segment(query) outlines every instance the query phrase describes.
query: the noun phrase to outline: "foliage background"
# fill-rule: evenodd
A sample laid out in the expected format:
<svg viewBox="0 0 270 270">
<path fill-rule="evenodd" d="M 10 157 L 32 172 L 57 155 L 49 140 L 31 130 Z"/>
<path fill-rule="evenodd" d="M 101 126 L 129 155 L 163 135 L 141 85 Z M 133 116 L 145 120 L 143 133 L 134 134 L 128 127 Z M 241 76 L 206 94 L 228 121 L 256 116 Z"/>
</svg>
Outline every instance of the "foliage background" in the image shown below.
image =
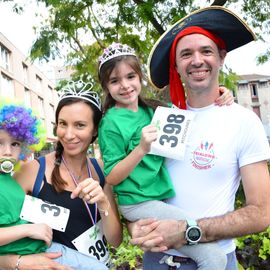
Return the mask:
<svg viewBox="0 0 270 270">
<path fill-rule="evenodd" d="M 240 270 L 244 269 L 249 270 L 270 270 L 270 227 L 263 232 L 242 237 L 238 238 L 236 241 L 237 248 L 236 250 L 237 258 L 240 264 L 239 268 Z M 241 185 L 239 190 L 238 190 L 236 202 L 236 207 L 242 207 L 244 204 L 245 198 L 242 186 Z M 268 169 L 270 172 L 270 163 L 268 163 Z"/>
<path fill-rule="evenodd" d="M 128 44 L 134 48 L 140 58 L 145 71 L 147 58 L 152 47 L 155 42 L 164 31 L 172 24 L 192 11 L 199 8 L 212 5 L 222 5 L 231 9 L 240 14 L 253 28 L 261 39 L 263 34 L 269 35 L 270 31 L 270 0 L 264 0 L 257 1 L 253 0 L 206 0 L 202 1 L 194 0 L 100 0 L 34 0 L 28 1 L 12 0 L 0 0 L 14 3 L 13 8 L 14 12 L 21 13 L 28 8 L 31 8 L 31 1 L 45 6 L 49 14 L 37 14 L 41 19 L 41 23 L 35 26 L 36 38 L 31 49 L 30 55 L 32 60 L 36 59 L 48 61 L 60 57 L 65 58 L 65 65 L 73 70 L 75 79 L 79 77 L 86 80 L 93 76 L 94 81 L 98 82 L 97 70 L 98 57 L 106 47 L 114 41 Z M 222 77 L 222 83 L 232 90 L 235 89 L 236 76 L 229 70 L 225 68 Z M 151 88 L 151 87 L 145 79 L 145 87 L 147 95 L 154 96 L 161 99 L 163 95 Z M 259 56 L 258 61 L 263 62 L 268 61 L 270 57 L 270 50 L 268 49 L 263 55 Z M 98 83 L 95 86 L 97 91 L 101 91 Z"/>
</svg>

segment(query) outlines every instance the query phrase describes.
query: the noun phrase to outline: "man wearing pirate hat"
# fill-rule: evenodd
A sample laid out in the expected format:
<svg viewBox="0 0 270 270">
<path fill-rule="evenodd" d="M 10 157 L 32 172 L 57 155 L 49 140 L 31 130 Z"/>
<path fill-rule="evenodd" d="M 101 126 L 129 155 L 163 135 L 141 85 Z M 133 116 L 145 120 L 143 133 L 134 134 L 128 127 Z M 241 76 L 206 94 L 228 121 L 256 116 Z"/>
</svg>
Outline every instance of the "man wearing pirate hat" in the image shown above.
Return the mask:
<svg viewBox="0 0 270 270">
<path fill-rule="evenodd" d="M 183 245 L 217 241 L 227 255 L 227 265 L 226 270 L 237 270 L 237 266 L 233 238 L 265 230 L 270 225 L 270 182 L 267 161 L 270 156 L 269 146 L 264 129 L 259 119 L 253 112 L 235 104 L 231 106 L 214 106 L 214 101 L 219 95 L 219 70 L 223 64 L 227 52 L 253 41 L 255 37 L 250 28 L 238 17 L 229 10 L 222 7 L 213 6 L 201 9 L 183 18 L 162 35 L 153 48 L 148 60 L 148 73 L 151 83 L 159 89 L 169 85 L 172 103 L 182 109 L 194 111 L 196 115 L 186 149 L 184 161 L 170 160 L 167 164 L 176 192 L 177 196 L 169 200 L 170 203 L 179 207 L 188 213 L 192 219 L 185 221 L 170 220 L 154 222 L 147 220 L 138 221 L 132 229 L 133 243 L 141 245 L 144 250 L 153 252 L 146 252 L 144 259 L 144 269 L 173 269 L 181 263 L 180 269 L 187 270 L 197 269 L 196 265 L 190 260 L 172 250 L 165 251 L 169 248 L 178 248 Z M 234 210 L 235 195 L 241 179 L 247 201 L 244 207 Z M 168 253 L 165 258 L 163 251 Z"/>
</svg>

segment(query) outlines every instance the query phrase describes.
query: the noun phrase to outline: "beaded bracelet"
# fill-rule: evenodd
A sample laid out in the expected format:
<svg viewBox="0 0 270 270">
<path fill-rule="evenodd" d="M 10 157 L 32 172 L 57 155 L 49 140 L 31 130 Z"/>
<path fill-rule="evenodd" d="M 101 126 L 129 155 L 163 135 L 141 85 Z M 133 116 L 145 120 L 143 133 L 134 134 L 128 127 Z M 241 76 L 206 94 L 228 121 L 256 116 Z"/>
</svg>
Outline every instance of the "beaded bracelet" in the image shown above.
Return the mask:
<svg viewBox="0 0 270 270">
<path fill-rule="evenodd" d="M 21 261 L 22 255 L 19 255 L 17 259 L 16 265 L 15 266 L 15 270 L 19 270 L 19 266 Z"/>
</svg>

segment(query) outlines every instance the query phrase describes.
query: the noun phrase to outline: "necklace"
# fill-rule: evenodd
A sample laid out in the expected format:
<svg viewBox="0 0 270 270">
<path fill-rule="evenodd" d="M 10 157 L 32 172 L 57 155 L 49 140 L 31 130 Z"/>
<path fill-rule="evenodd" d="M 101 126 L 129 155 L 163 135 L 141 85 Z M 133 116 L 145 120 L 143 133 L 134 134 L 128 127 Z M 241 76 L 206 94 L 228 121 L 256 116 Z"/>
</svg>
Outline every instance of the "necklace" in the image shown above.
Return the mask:
<svg viewBox="0 0 270 270">
<path fill-rule="evenodd" d="M 78 176 L 74 173 L 75 172 L 71 170 L 68 165 L 66 160 L 65 160 L 63 156 L 62 155 L 62 159 L 65 166 L 69 174 L 72 178 L 72 179 L 75 178 L 76 182 L 79 182 L 82 176 L 83 172 L 83 168 L 81 168 L 81 170 Z M 87 160 L 86 162 L 86 167 L 87 165 Z"/>
<path fill-rule="evenodd" d="M 77 177 L 73 172 L 74 177 L 78 183 L 80 181 L 82 174 L 82 170 L 81 172 Z"/>
<path fill-rule="evenodd" d="M 97 206 L 95 202 L 94 204 L 94 218 L 92 215 L 89 205 L 84 201 L 85 206 L 91 220 L 93 225 L 95 225 L 97 220 Z M 76 179 L 74 175 L 70 170 L 67 165 L 66 161 L 62 155 L 63 164 L 64 164 L 70 175 L 76 187 L 77 185 L 78 187 L 78 181 Z M 88 173 L 88 177 L 91 178 L 92 178 L 91 170 L 90 170 L 88 158 L 86 158 L 86 164 Z"/>
</svg>

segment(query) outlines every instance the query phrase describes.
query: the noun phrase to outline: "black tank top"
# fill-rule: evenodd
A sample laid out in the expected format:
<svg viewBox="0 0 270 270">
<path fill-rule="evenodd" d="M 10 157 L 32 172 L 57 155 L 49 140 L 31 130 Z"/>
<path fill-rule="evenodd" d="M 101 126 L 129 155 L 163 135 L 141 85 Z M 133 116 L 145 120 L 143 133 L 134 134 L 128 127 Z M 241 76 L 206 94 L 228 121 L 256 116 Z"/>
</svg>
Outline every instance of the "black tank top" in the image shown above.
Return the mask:
<svg viewBox="0 0 270 270">
<path fill-rule="evenodd" d="M 43 180 L 44 184 L 38 194 L 34 194 L 32 195 L 50 203 L 54 204 L 70 209 L 70 214 L 65 233 L 53 229 L 53 241 L 67 246 L 73 249 L 76 249 L 72 242 L 76 238 L 91 227 L 94 226 L 93 225 L 83 200 L 79 198 L 71 199 L 70 197 L 71 193 L 70 191 L 56 192 L 52 185 L 47 182 L 45 174 L 43 174 Z M 102 188 L 104 187 L 105 179 L 103 175 L 104 174 L 100 175 L 101 169 L 96 167 L 98 163 L 91 160 L 99 176 L 100 180 L 100 184 Z M 95 214 L 95 208 L 93 204 L 88 204 L 90 210 L 93 218 L 94 218 Z M 100 219 L 100 215 L 98 211 L 97 220 L 98 222 Z"/>
</svg>

